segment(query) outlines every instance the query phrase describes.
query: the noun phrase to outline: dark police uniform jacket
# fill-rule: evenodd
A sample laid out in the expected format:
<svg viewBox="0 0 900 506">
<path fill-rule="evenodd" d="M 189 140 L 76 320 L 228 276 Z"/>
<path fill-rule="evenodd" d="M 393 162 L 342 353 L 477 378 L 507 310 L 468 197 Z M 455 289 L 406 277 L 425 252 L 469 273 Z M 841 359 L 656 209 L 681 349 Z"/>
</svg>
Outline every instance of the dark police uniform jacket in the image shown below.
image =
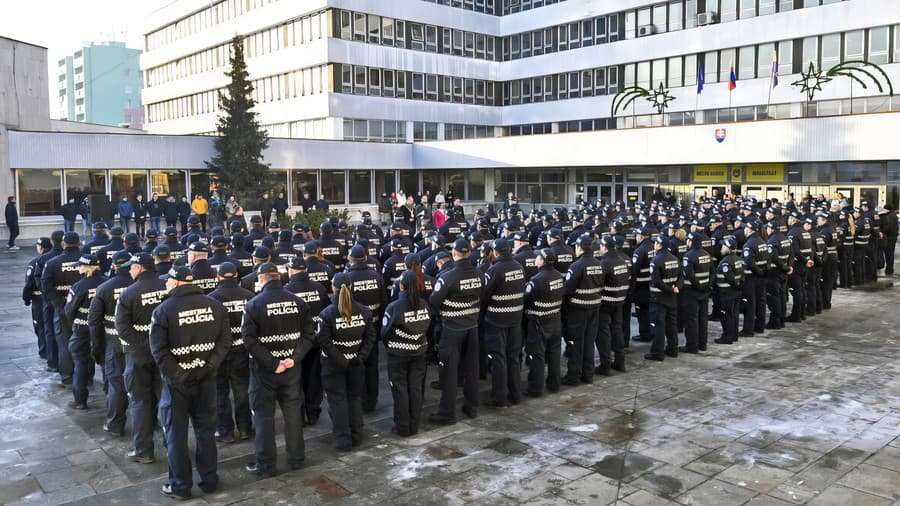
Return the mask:
<svg viewBox="0 0 900 506">
<path fill-rule="evenodd" d="M 535 263 L 536 256 L 530 245 L 523 245 L 513 257 L 522 267 L 524 271 L 525 279 L 530 279 L 533 275 L 537 273 L 538 269 Z"/>
<path fill-rule="evenodd" d="M 155 271 L 145 271 L 140 274 L 130 287 L 124 290 L 120 296 L 115 311 L 115 327 L 118 333 L 124 352 L 129 353 L 137 364 L 151 363 L 153 359 L 149 345 L 149 335 L 153 311 L 160 305 L 168 292 L 164 283 Z"/>
<path fill-rule="evenodd" d="M 241 324 L 243 315 L 247 301 L 255 295 L 253 292 L 239 286 L 237 279 L 224 279 L 219 281 L 218 286 L 208 296 L 220 302 L 224 307 L 228 314 L 231 338 L 230 347 L 236 353 L 245 353 L 244 342 L 241 333 Z"/>
<path fill-rule="evenodd" d="M 315 256 L 306 257 L 307 268 L 307 272 L 309 279 L 322 284 L 326 291 L 326 292 L 330 294 L 332 290 L 331 280 L 336 272 L 327 264 L 321 261 Z"/>
<path fill-rule="evenodd" d="M 322 283 L 310 280 L 308 273 L 297 273 L 291 277 L 289 283 L 285 285 L 285 289 L 302 299 L 309 305 L 313 321 L 318 322 L 319 315 L 330 303 L 329 296 Z"/>
<path fill-rule="evenodd" d="M 77 247 L 68 247 L 59 255 L 47 261 L 43 269 L 41 280 L 41 287 L 45 299 L 61 310 L 65 305 L 66 299 L 71 288 L 82 276 L 78 271 L 79 260 L 82 254 Z"/>
<path fill-rule="evenodd" d="M 791 239 L 792 243 L 792 253 L 794 257 L 794 266 L 798 274 L 806 273 L 807 267 L 807 262 L 812 259 L 813 251 L 812 237 L 808 232 L 804 230 L 801 223 L 795 223 L 789 230 L 788 235 Z"/>
<path fill-rule="evenodd" d="M 519 262 L 508 254 L 504 254 L 496 259 L 493 264 L 484 275 L 485 283 L 482 293 L 482 305 L 486 322 L 497 327 L 511 327 L 521 324 L 524 307 L 524 292 L 526 280 L 525 270 Z"/>
<path fill-rule="evenodd" d="M 387 294 L 384 282 L 379 274 L 364 263 L 360 264 L 349 264 L 346 271 L 352 282 L 352 296 L 355 301 L 365 306 L 372 314 L 373 321 L 379 320 L 387 304 Z"/>
<path fill-rule="evenodd" d="M 537 274 L 529 280 L 525 287 L 524 302 L 525 309 L 524 314 L 527 319 L 540 322 L 560 321 L 563 297 L 564 284 L 563 277 L 556 269 L 546 265 L 539 269 Z"/>
<path fill-rule="evenodd" d="M 227 311 L 220 302 L 205 295 L 200 287 L 193 285 L 183 285 L 174 288 L 152 314 L 149 338 L 150 349 L 163 377 L 171 384 L 184 385 L 194 381 L 212 379 L 231 347 L 231 334 Z"/>
<path fill-rule="evenodd" d="M 769 274 L 776 274 L 780 276 L 785 276 L 793 266 L 794 261 L 791 240 L 777 229 L 773 234 L 769 236 L 767 243 L 768 248 Z"/>
<path fill-rule="evenodd" d="M 99 286 L 89 308 L 88 319 L 90 329 L 92 350 L 97 351 L 111 348 L 114 352 L 122 354 L 122 347 L 115 325 L 115 318 L 117 303 L 120 295 L 134 282 L 127 268 L 115 270 L 115 275 Z"/>
<path fill-rule="evenodd" d="M 73 285 L 68 294 L 64 311 L 65 316 L 70 323 L 74 332 L 80 335 L 89 335 L 89 309 L 92 302 L 96 295 L 98 287 L 109 278 L 97 272 L 89 277 L 84 277 Z"/>
<path fill-rule="evenodd" d="M 259 294 L 247 302 L 242 320 L 241 331 L 245 346 L 251 355 L 251 367 L 273 373 L 282 359 L 292 358 L 297 368 L 301 361 L 314 344 L 314 325 L 308 304 L 298 297 L 285 290 L 281 282 L 276 280 L 266 283 Z"/>
<path fill-rule="evenodd" d="M 650 238 L 645 238 L 636 248 L 632 256 L 632 268 L 634 277 L 635 297 L 636 302 L 640 304 L 645 304 L 649 302 L 650 270 L 650 262 L 653 256 L 653 243 Z"/>
<path fill-rule="evenodd" d="M 745 264 L 745 268 L 749 269 L 753 276 L 761 278 L 766 276 L 769 262 L 768 255 L 768 245 L 763 241 L 757 232 L 748 237 L 743 246 L 743 259 Z"/>
<path fill-rule="evenodd" d="M 400 278 L 407 269 L 407 267 L 404 261 L 404 254 L 399 250 L 394 250 L 384 263 L 382 270 L 382 277 L 384 285 L 390 286 L 400 279 Z"/>
<path fill-rule="evenodd" d="M 345 318 L 339 313 L 337 304 L 333 303 L 320 313 L 316 341 L 322 351 L 321 353 L 326 363 L 338 368 L 344 369 L 348 367 L 351 360 L 365 361 L 375 344 L 376 337 L 371 312 L 363 305 L 353 301 L 350 319 Z"/>
<path fill-rule="evenodd" d="M 603 270 L 598 260 L 588 252 L 584 252 L 570 267 L 565 277 L 564 289 L 566 309 L 571 310 L 591 311 L 600 308 L 603 287 Z"/>
<path fill-rule="evenodd" d="M 468 262 L 463 261 L 453 263 L 453 267 L 440 273 L 432 294 L 429 299 L 430 306 L 436 310 L 441 318 L 443 327 L 449 330 L 467 330 L 477 327 L 482 293 L 484 283 L 482 274 Z"/>
<path fill-rule="evenodd" d="M 420 297 L 418 309 L 412 308 L 406 292 L 401 292 L 398 299 L 387 306 L 382 322 L 381 336 L 390 354 L 408 356 L 423 355 L 427 350 L 427 332 L 432 320 L 429 307 L 425 300 Z"/>
<path fill-rule="evenodd" d="M 113 258 L 117 253 L 125 248 L 124 242 L 122 237 L 113 237 L 107 244 L 94 253 L 98 258 L 100 262 L 100 273 L 106 273 L 109 271 Z"/>
<path fill-rule="evenodd" d="M 712 287 L 712 277 L 715 271 L 712 257 L 702 245 L 692 243 L 692 247 L 684 256 L 682 261 L 683 267 L 683 283 L 686 289 L 699 295 L 704 295 L 709 293 Z"/>
<path fill-rule="evenodd" d="M 729 291 L 733 294 L 737 294 L 742 290 L 744 277 L 744 261 L 737 255 L 732 253 L 722 258 L 719 262 L 716 271 L 716 288 L 720 291 Z"/>
<path fill-rule="evenodd" d="M 556 260 L 555 267 L 558 272 L 565 274 L 574 261 L 574 250 L 568 246 L 561 240 L 558 240 L 550 246 L 551 251 L 556 255 Z"/>
<path fill-rule="evenodd" d="M 625 303 L 631 284 L 631 280 L 632 268 L 631 261 L 623 252 L 617 251 L 611 251 L 600 258 L 600 264 L 602 269 L 603 281 L 603 288 L 601 292 L 601 306 L 606 307 L 618 307 Z"/>
<path fill-rule="evenodd" d="M 217 271 L 211 267 L 207 259 L 197 259 L 190 267 L 193 278 L 192 284 L 199 287 L 207 295 L 217 288 Z"/>
<path fill-rule="evenodd" d="M 661 249 L 652 259 L 650 265 L 650 301 L 667 306 L 668 307 L 675 307 L 676 303 L 676 295 L 673 288 L 681 286 L 682 276 L 681 267 L 677 258 L 665 249 Z"/>
</svg>

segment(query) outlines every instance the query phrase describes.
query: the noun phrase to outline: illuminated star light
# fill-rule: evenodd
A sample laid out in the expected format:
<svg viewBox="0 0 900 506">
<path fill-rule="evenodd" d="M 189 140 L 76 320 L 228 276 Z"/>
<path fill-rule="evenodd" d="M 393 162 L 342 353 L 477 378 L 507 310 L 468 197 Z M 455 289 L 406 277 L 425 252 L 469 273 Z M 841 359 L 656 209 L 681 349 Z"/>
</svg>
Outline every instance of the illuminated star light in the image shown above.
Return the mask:
<svg viewBox="0 0 900 506">
<path fill-rule="evenodd" d="M 653 104 L 653 106 L 657 108 L 659 115 L 667 108 L 669 103 L 677 98 L 672 96 L 667 89 L 664 88 L 662 83 L 660 83 L 657 89 L 652 91 L 646 99 Z"/>
<path fill-rule="evenodd" d="M 801 72 L 802 79 L 791 84 L 794 86 L 801 86 L 801 91 L 806 93 L 810 102 L 813 100 L 816 91 L 822 91 L 822 85 L 832 80 L 832 79 L 828 77 L 820 70 L 816 70 L 814 64 L 810 62 L 807 72 Z"/>
</svg>

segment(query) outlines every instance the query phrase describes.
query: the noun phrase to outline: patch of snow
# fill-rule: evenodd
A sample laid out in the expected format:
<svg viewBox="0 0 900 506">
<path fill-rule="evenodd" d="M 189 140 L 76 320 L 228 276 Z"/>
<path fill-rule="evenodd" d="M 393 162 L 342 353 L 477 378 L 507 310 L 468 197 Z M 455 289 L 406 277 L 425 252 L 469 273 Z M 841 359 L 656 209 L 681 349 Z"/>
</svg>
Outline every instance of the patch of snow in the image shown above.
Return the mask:
<svg viewBox="0 0 900 506">
<path fill-rule="evenodd" d="M 597 424 L 588 424 L 584 425 L 576 426 L 567 429 L 573 432 L 592 432 L 598 430 L 599 428 Z"/>
</svg>

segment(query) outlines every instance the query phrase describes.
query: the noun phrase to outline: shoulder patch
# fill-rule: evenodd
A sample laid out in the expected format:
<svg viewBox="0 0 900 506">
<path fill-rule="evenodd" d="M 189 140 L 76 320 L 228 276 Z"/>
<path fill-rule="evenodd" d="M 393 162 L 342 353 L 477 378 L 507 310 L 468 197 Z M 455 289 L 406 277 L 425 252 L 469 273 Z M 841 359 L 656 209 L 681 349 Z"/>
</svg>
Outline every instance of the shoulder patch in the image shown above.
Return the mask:
<svg viewBox="0 0 900 506">
<path fill-rule="evenodd" d="M 727 273 L 729 270 L 729 268 L 728 264 L 723 264 L 722 268 L 723 272 Z"/>
<path fill-rule="evenodd" d="M 688 258 L 686 256 L 683 260 L 683 264 L 686 268 L 688 266 L 690 262 Z"/>
<path fill-rule="evenodd" d="M 438 279 L 434 286 L 433 292 L 434 291 L 440 291 L 443 285 L 443 279 Z"/>
</svg>

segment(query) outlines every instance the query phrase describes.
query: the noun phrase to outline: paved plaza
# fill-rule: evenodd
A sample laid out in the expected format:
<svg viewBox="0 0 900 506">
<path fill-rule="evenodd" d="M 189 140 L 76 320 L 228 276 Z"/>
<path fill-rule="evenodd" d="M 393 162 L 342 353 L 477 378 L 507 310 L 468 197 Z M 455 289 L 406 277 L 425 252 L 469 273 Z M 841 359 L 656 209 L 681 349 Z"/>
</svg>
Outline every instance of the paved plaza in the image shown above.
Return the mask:
<svg viewBox="0 0 900 506">
<path fill-rule="evenodd" d="M 628 355 L 629 372 L 519 405 L 503 410 L 482 407 L 481 416 L 446 427 L 425 426 L 419 436 L 403 439 L 391 434 L 391 400 L 384 375 L 378 411 L 366 417 L 366 439 L 359 450 L 337 454 L 326 413 L 316 426 L 306 428 L 306 467 L 288 472 L 281 452 L 280 475 L 259 481 L 242 470 L 254 453 L 250 442 L 219 446 L 221 491 L 206 496 L 195 487 L 193 503 L 202 504 L 450 504 L 627 504 L 636 506 L 669 504 L 760 505 L 886 505 L 900 502 L 900 291 L 896 288 L 877 291 L 837 291 L 834 309 L 818 317 L 727 346 L 711 344 L 708 352 L 648 363 L 641 358 L 648 345 L 635 342 Z M 30 322 L 30 312 L 19 299 L 27 254 L 21 253 L 0 257 L 0 268 L 9 280 L 0 286 L 0 503 L 165 504 L 172 502 L 158 493 L 167 473 L 161 434 L 157 434 L 156 464 L 144 465 L 125 462 L 131 439 L 112 437 L 101 430 L 104 401 L 98 381 L 93 387 L 86 413 L 66 409 L 72 393 L 57 386 L 58 375 L 43 372 Z M 425 415 L 433 411 L 439 392 L 428 389 Z M 711 326 L 711 338 L 718 336 L 718 324 Z"/>
</svg>

